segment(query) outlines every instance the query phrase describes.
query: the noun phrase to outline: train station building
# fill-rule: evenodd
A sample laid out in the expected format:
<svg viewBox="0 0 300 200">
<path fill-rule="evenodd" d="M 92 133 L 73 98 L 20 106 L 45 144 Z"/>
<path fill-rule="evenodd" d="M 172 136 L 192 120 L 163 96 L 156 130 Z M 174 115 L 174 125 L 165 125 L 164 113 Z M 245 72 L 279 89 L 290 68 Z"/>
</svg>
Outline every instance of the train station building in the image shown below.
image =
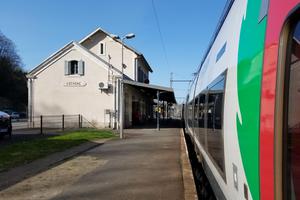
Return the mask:
<svg viewBox="0 0 300 200">
<path fill-rule="evenodd" d="M 162 105 L 169 105 L 176 102 L 172 88 L 153 85 L 149 84 L 149 74 L 153 71 L 143 54 L 127 45 L 121 40 L 99 28 L 78 42 L 72 41 L 57 51 L 28 73 L 28 112 L 30 122 L 34 122 L 36 118 L 42 115 L 70 115 L 79 114 L 96 127 L 103 127 L 118 128 L 120 113 L 120 103 L 123 98 L 124 106 L 124 127 L 129 127 L 146 122 L 154 117 L 155 105 L 158 94 L 160 102 L 169 102 Z M 124 92 L 122 98 L 120 95 L 120 89 L 123 82 Z M 122 53 L 123 55 L 123 71 L 122 68 Z"/>
</svg>

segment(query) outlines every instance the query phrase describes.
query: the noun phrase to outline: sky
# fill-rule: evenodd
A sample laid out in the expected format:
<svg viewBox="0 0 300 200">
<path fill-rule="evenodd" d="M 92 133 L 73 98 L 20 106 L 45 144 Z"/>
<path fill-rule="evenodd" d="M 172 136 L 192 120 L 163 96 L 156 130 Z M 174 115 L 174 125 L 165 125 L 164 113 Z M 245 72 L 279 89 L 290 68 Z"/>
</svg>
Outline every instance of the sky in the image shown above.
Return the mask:
<svg viewBox="0 0 300 200">
<path fill-rule="evenodd" d="M 182 80 L 189 80 L 193 78 L 193 74 L 197 69 L 202 60 L 219 20 L 227 0 L 122 0 L 113 1 L 105 0 L 13 0 L 1 2 L 0 23 L 0 31 L 14 42 L 21 57 L 24 64 L 24 69 L 28 72 L 53 53 L 71 41 L 79 41 L 97 28 L 100 27 L 110 33 L 122 36 L 128 33 L 133 33 L 137 36 L 133 39 L 126 41 L 126 43 L 143 53 L 154 72 L 150 76 L 150 84 L 160 85 L 170 87 L 170 73 L 173 72 L 173 79 Z M 174 83 L 173 86 L 178 103 L 183 101 L 186 96 L 188 87 L 188 83 Z"/>
</svg>

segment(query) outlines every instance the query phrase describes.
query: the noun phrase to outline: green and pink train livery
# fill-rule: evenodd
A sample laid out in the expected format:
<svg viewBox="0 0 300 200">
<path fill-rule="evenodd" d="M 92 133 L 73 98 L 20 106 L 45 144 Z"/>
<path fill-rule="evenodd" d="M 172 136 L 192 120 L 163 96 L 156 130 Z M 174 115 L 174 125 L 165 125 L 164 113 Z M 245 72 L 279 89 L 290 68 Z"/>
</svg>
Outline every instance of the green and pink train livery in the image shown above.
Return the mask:
<svg viewBox="0 0 300 200">
<path fill-rule="evenodd" d="M 191 137 L 204 169 L 218 199 L 252 199 L 256 200 L 287 199 L 300 199 L 300 0 L 229 0 L 212 41 L 189 90 L 187 98 L 185 113 L 186 131 Z"/>
</svg>

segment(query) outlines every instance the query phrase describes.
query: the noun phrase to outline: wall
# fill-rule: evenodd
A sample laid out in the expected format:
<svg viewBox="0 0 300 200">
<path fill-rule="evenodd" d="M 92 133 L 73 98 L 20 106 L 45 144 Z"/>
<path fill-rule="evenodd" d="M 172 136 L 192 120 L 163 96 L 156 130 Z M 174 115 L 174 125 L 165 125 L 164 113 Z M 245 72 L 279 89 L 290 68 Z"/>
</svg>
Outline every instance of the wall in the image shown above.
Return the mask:
<svg viewBox="0 0 300 200">
<path fill-rule="evenodd" d="M 54 61 L 50 65 L 37 75 L 37 78 L 33 82 L 33 115 L 37 116 L 41 115 L 82 114 L 85 118 L 99 127 L 108 126 L 108 121 L 109 115 L 105 115 L 105 109 L 114 109 L 114 96 L 113 92 L 107 93 L 101 91 L 98 86 L 99 82 L 107 82 L 108 74 L 106 65 L 100 66 L 82 54 L 74 47 L 59 59 Z M 66 60 L 74 60 L 78 60 L 82 59 L 85 63 L 85 72 L 84 76 L 74 75 L 65 76 L 64 69 L 64 64 Z M 79 83 L 81 86 L 72 87 L 72 83 Z"/>
<path fill-rule="evenodd" d="M 138 69 L 139 67 L 148 78 L 149 81 L 149 72 L 147 67 L 146 66 L 145 61 L 144 63 L 143 59 L 139 58 L 138 60 L 137 58 L 137 69 L 135 70 L 137 70 L 136 74 L 137 72 L 137 77 L 136 81 L 137 81 L 139 80 L 138 75 L 139 75 L 138 73 Z M 142 79 L 143 81 L 142 82 L 144 82 L 144 77 Z M 142 81 L 138 81 L 140 82 Z"/>
<path fill-rule="evenodd" d="M 99 31 L 94 35 L 90 38 L 85 41 L 80 45 L 82 45 L 104 60 L 109 63 L 114 67 L 118 69 L 121 73 L 121 65 L 122 61 L 121 57 L 122 51 L 122 45 L 111 38 L 107 36 L 103 33 Z M 128 49 L 129 48 L 124 47 L 124 63 L 127 67 L 124 70 L 124 74 L 131 78 L 133 81 L 135 78 L 135 59 L 137 56 L 135 53 Z M 100 55 L 100 42 L 104 42 L 105 44 L 105 48 L 106 50 L 104 55 Z"/>
</svg>

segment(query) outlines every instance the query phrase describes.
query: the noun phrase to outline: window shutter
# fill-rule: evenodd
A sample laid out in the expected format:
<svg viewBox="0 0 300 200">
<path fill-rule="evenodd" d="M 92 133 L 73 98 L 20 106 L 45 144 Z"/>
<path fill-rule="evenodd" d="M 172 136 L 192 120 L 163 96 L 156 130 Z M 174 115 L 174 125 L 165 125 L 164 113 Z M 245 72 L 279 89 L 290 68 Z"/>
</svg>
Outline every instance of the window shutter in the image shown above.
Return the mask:
<svg viewBox="0 0 300 200">
<path fill-rule="evenodd" d="M 68 61 L 65 61 L 65 75 L 69 75 L 70 73 L 70 69 L 69 65 L 70 65 Z"/>
<path fill-rule="evenodd" d="M 71 72 L 71 61 L 68 61 L 68 73 L 70 76 Z"/>
<path fill-rule="evenodd" d="M 80 60 L 78 63 L 78 74 L 80 75 L 84 75 L 84 61 Z"/>
</svg>

